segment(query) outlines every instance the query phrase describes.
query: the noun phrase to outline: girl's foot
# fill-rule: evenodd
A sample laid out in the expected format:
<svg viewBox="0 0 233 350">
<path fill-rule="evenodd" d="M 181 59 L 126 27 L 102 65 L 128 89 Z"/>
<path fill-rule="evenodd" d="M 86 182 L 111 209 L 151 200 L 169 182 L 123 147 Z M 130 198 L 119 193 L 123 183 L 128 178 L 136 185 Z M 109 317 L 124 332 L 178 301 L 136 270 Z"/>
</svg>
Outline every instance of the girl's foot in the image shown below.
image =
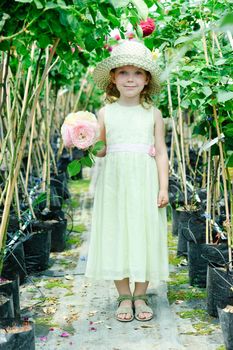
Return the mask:
<svg viewBox="0 0 233 350">
<path fill-rule="evenodd" d="M 153 311 L 148 305 L 148 299 L 146 295 L 140 295 L 136 296 L 133 296 L 135 311 L 135 318 L 140 321 L 148 321 L 152 319 L 153 317 Z"/>
<path fill-rule="evenodd" d="M 132 321 L 134 317 L 133 313 L 132 304 L 132 296 L 130 295 L 120 295 L 118 298 L 119 305 L 117 310 L 116 313 L 116 318 L 118 321 L 127 322 Z"/>
</svg>

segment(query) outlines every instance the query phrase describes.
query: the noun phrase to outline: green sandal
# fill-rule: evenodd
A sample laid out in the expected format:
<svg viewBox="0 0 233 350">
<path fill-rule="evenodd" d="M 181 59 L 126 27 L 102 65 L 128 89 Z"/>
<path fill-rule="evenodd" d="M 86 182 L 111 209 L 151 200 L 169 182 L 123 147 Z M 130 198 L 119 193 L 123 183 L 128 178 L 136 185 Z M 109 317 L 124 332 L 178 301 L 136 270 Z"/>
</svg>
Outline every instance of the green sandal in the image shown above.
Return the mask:
<svg viewBox="0 0 233 350">
<path fill-rule="evenodd" d="M 144 300 L 147 305 L 140 305 L 136 307 L 134 303 L 135 311 L 135 318 L 139 321 L 148 321 L 152 319 L 153 317 L 153 310 L 148 306 L 148 296 L 146 295 L 136 295 L 138 296 L 133 296 L 133 301 L 140 300 Z M 140 318 L 138 315 L 141 313 L 151 313 L 151 316 L 150 316 L 146 318 Z"/>
<path fill-rule="evenodd" d="M 134 318 L 133 310 L 132 307 L 128 306 L 120 306 L 121 302 L 125 300 L 130 300 L 132 301 L 133 299 L 131 295 L 120 295 L 117 300 L 118 302 L 118 308 L 115 315 L 117 320 L 123 322 L 129 322 L 133 320 Z M 132 316 L 129 319 L 125 319 L 119 318 L 119 314 L 129 313 Z"/>
</svg>

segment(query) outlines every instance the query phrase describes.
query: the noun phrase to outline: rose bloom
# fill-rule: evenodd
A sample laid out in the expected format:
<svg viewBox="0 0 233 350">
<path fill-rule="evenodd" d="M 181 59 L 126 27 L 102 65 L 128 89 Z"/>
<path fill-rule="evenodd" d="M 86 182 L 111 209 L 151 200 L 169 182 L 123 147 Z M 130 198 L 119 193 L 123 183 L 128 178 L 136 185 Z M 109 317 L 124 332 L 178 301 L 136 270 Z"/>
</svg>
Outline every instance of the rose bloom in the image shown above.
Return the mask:
<svg viewBox="0 0 233 350">
<path fill-rule="evenodd" d="M 97 139 L 99 135 L 99 125 L 96 118 L 94 114 L 86 111 L 80 111 L 76 113 L 71 113 L 66 117 L 61 129 L 62 138 L 64 143 L 65 147 L 76 147 L 80 149 L 86 149 L 94 144 Z"/>
<path fill-rule="evenodd" d="M 143 33 L 143 37 L 144 37 L 148 36 L 154 32 L 155 28 L 155 24 L 153 19 L 148 17 L 146 21 L 142 21 L 141 19 L 140 23 L 140 27 L 142 28 Z"/>
</svg>

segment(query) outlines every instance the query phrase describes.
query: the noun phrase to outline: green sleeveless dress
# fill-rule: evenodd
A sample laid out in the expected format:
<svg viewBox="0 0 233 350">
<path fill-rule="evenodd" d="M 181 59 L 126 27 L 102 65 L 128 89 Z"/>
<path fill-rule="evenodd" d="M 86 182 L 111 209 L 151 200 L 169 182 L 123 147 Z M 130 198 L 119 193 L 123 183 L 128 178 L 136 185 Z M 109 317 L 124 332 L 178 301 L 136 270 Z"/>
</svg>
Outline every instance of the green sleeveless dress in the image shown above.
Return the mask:
<svg viewBox="0 0 233 350">
<path fill-rule="evenodd" d="M 154 143 L 154 108 L 146 109 L 139 105 L 131 107 L 120 105 L 117 101 L 106 106 L 104 119 L 106 131 L 107 154 L 104 158 L 96 183 L 93 208 L 89 249 L 85 277 L 107 280 L 119 280 L 128 277 L 135 282 L 153 281 L 154 286 L 168 278 L 167 222 L 166 213 L 166 208 L 158 208 L 157 204 L 158 184 L 158 176 L 155 158 L 151 155 L 150 148 Z"/>
</svg>

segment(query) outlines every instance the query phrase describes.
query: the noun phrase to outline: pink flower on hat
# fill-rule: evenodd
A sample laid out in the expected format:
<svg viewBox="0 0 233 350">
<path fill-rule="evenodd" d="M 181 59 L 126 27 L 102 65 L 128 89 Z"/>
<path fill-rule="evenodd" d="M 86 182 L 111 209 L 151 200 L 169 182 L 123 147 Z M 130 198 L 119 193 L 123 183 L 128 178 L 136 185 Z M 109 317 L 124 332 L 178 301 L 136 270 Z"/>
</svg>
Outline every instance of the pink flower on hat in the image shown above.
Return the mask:
<svg viewBox="0 0 233 350">
<path fill-rule="evenodd" d="M 148 36 L 154 32 L 155 28 L 155 24 L 153 19 L 148 17 L 146 21 L 142 21 L 141 19 L 140 23 L 140 27 L 142 28 L 143 33 L 143 37 L 144 37 Z"/>
<path fill-rule="evenodd" d="M 94 144 L 97 139 L 99 135 L 100 128 L 96 118 L 92 113 L 84 111 L 80 111 L 76 113 L 71 113 L 66 117 L 64 122 L 61 128 L 61 133 L 62 137 L 65 147 L 76 147 L 80 149 L 86 149 Z"/>
<path fill-rule="evenodd" d="M 156 150 L 154 146 L 152 144 L 149 150 L 149 154 L 151 157 L 155 157 L 156 153 Z"/>
</svg>

